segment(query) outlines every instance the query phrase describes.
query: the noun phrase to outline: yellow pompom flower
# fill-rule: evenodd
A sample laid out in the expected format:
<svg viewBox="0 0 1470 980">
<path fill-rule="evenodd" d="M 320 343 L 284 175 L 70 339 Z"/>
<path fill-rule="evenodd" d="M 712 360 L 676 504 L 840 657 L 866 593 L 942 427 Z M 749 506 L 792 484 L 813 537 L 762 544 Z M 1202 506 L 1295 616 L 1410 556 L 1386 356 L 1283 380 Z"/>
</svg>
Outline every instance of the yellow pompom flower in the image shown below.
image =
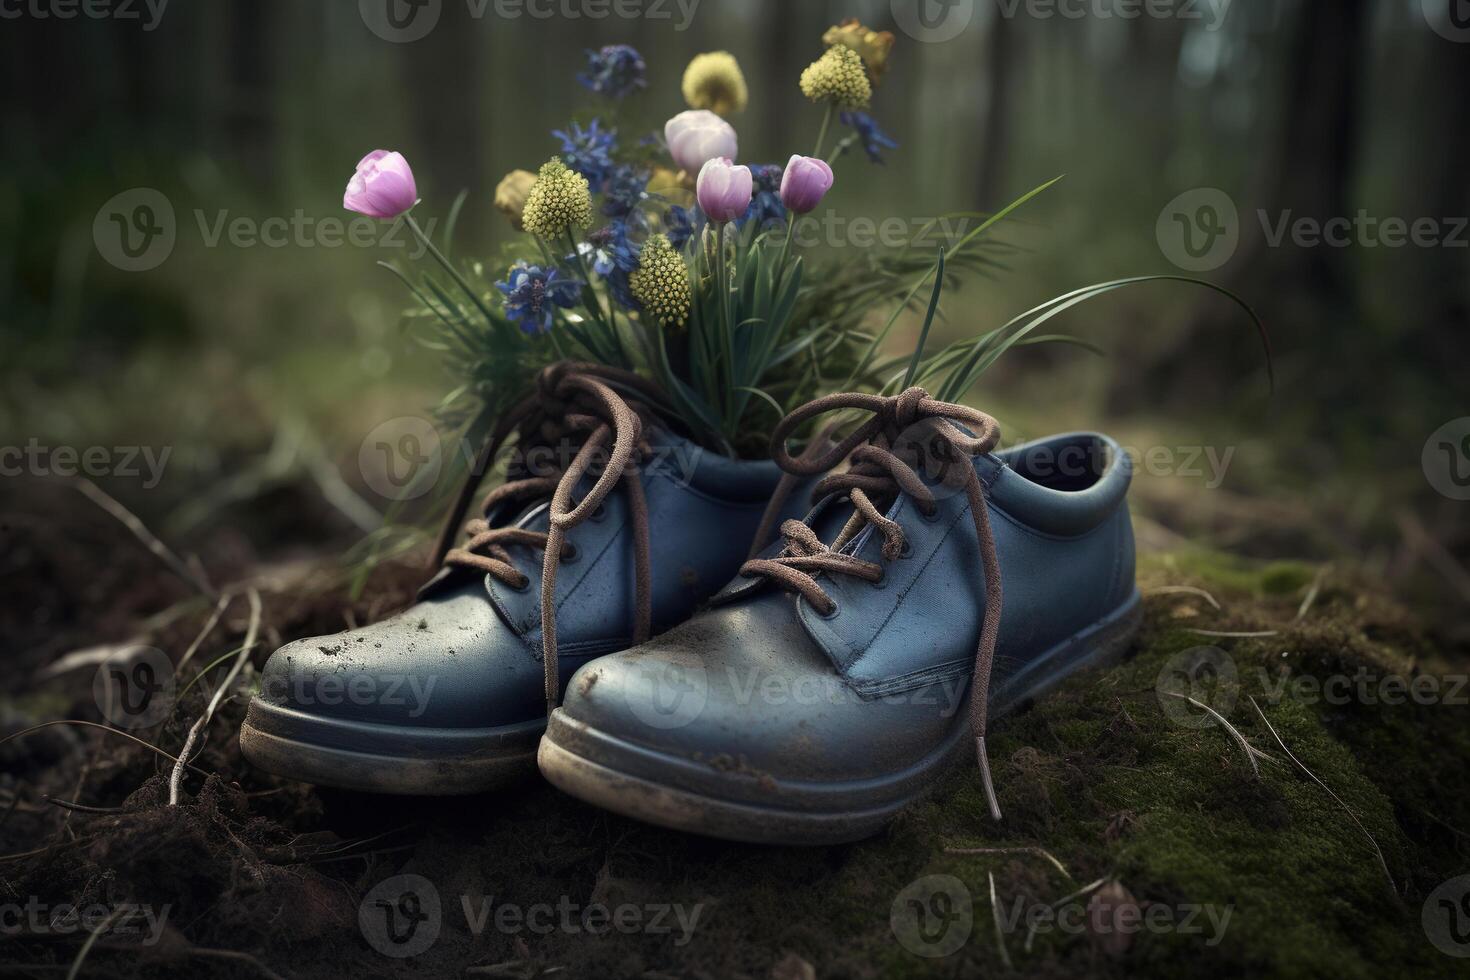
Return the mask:
<svg viewBox="0 0 1470 980">
<path fill-rule="evenodd" d="M 494 196 L 494 206 L 503 213 L 517 230 L 524 230 L 522 218 L 530 191 L 536 180 L 536 175 L 522 169 L 517 169 L 508 173 L 497 185 Z"/>
<path fill-rule="evenodd" d="M 858 53 L 869 70 L 874 87 L 879 84 L 886 69 L 889 55 L 896 39 L 894 33 L 887 31 L 878 32 L 864 26 L 855 18 L 848 18 L 839 24 L 828 29 L 821 39 L 827 45 L 845 45 Z"/>
<path fill-rule="evenodd" d="M 870 105 L 871 85 L 861 56 L 851 48 L 839 44 L 830 47 L 824 55 L 805 69 L 800 78 L 800 90 L 813 102 L 828 102 L 842 109 L 865 109 Z"/>
<path fill-rule="evenodd" d="M 554 157 L 541 167 L 538 175 L 527 196 L 522 215 L 522 223 L 526 231 L 551 239 L 559 238 L 571 227 L 587 227 L 591 221 L 591 206 L 589 184 L 585 177 L 567 168 L 558 157 Z"/>
<path fill-rule="evenodd" d="M 629 283 L 632 294 L 642 305 L 645 314 L 651 316 L 663 327 L 682 327 L 687 319 L 692 304 L 686 264 L 674 249 L 665 235 L 659 234 L 648 239 L 641 250 L 638 268 L 630 274 Z"/>
<path fill-rule="evenodd" d="M 682 79 L 682 93 L 688 105 L 694 109 L 709 109 L 723 117 L 743 111 L 748 101 L 747 85 L 738 63 L 733 55 L 724 50 L 696 55 L 687 66 Z"/>
</svg>

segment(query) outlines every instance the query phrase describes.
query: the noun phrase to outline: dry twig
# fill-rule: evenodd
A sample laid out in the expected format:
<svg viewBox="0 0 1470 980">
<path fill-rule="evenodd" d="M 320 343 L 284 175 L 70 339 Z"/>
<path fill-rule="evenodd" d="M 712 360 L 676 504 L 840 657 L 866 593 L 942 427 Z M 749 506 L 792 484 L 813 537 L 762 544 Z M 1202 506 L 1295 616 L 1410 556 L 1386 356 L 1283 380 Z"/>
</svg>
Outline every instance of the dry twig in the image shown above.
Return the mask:
<svg viewBox="0 0 1470 980">
<path fill-rule="evenodd" d="M 199 736 L 211 720 L 215 711 L 238 676 L 255 644 L 261 617 L 261 604 L 258 592 L 252 588 L 248 593 L 251 615 L 246 637 L 238 658 L 227 675 L 221 682 L 203 713 L 190 729 L 170 778 L 169 805 L 174 806 L 178 804 L 185 764 Z"/>
</svg>

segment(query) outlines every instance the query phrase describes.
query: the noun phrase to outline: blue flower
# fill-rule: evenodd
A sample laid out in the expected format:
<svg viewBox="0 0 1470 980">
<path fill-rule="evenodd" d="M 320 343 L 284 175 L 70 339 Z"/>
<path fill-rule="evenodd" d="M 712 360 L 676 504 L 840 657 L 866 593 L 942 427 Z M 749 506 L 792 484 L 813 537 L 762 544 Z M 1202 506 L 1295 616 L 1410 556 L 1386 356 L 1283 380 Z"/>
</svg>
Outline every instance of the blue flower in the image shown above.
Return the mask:
<svg viewBox="0 0 1470 980">
<path fill-rule="evenodd" d="M 586 258 L 590 259 L 593 271 L 602 279 L 609 292 L 619 304 L 628 309 L 637 310 L 639 305 L 632 295 L 629 280 L 629 275 L 639 267 L 639 251 L 628 238 L 628 227 L 623 221 L 615 221 L 588 234 L 586 242 L 579 245 L 579 252 Z"/>
<path fill-rule="evenodd" d="M 641 224 L 641 217 L 636 214 L 639 205 L 648 196 L 646 190 L 650 174 L 631 164 L 621 164 L 614 167 L 609 174 L 603 191 L 604 197 L 602 212 L 606 216 L 617 219 L 633 219 Z"/>
<path fill-rule="evenodd" d="M 840 114 L 841 122 L 854 128 L 862 142 L 864 150 L 872 163 L 880 164 L 884 163 L 881 151 L 885 149 L 896 149 L 900 145 L 881 130 L 873 117 L 862 111 L 845 111 Z"/>
<path fill-rule="evenodd" d="M 586 129 L 575 123 L 570 127 L 570 131 L 556 130 L 551 133 L 563 143 L 560 155 L 566 167 L 586 177 L 593 191 L 600 191 L 614 165 L 610 155 L 616 150 L 616 132 L 602 129 L 600 120 L 594 119 Z"/>
<path fill-rule="evenodd" d="M 751 221 L 756 221 L 759 231 L 785 226 L 786 210 L 780 199 L 780 191 L 783 169 L 780 165 L 751 165 L 754 189 L 751 203 L 744 215 L 737 220 L 737 225 L 742 228 Z"/>
<path fill-rule="evenodd" d="M 705 222 L 704 214 L 697 208 L 686 208 L 676 205 L 670 207 L 663 217 L 664 232 L 673 248 L 682 251 L 689 239 L 699 233 Z"/>
<path fill-rule="evenodd" d="M 589 233 L 586 241 L 581 247 L 582 254 L 591 258 L 593 270 L 599 275 L 606 277 L 614 268 L 630 273 L 638 267 L 638 252 L 629 240 L 627 227 L 623 222 L 615 221 Z"/>
<path fill-rule="evenodd" d="M 523 332 L 532 335 L 546 334 L 552 328 L 554 307 L 568 308 L 576 304 L 581 284 L 577 281 L 566 277 L 556 268 L 548 269 L 519 260 L 508 271 L 506 280 L 495 284 L 504 296 L 504 308 L 507 315 L 518 324 Z"/>
<path fill-rule="evenodd" d="M 587 70 L 577 76 L 579 82 L 593 92 L 620 100 L 635 90 L 646 87 L 645 73 L 646 65 L 638 51 L 628 45 L 617 44 L 604 46 L 599 51 L 587 50 Z"/>
</svg>

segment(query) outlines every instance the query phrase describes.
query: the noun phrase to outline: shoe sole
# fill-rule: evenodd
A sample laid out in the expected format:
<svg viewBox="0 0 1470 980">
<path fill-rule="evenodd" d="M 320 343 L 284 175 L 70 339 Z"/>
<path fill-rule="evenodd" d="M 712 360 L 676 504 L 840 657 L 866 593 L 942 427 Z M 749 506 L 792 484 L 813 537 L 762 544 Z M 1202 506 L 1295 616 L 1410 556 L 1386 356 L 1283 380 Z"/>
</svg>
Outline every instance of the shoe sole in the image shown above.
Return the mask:
<svg viewBox="0 0 1470 980">
<path fill-rule="evenodd" d="M 453 796 L 480 793 L 520 779 L 535 771 L 536 747 L 545 728 L 544 718 L 500 728 L 468 729 L 413 728 L 326 718 L 270 704 L 253 698 L 240 733 L 240 749 L 247 760 L 260 769 L 298 781 L 341 789 L 397 795 Z"/>
<path fill-rule="evenodd" d="M 925 796 L 948 768 L 974 756 L 969 730 L 963 723 L 934 752 L 909 769 L 850 784 L 816 784 L 764 779 L 763 784 L 773 797 L 791 802 L 786 806 L 756 805 L 678 787 L 691 767 L 690 761 L 662 754 L 597 731 L 557 709 L 536 754 L 541 773 L 557 788 L 585 802 L 641 821 L 677 830 L 748 843 L 791 845 L 837 844 L 863 839 L 879 832 L 898 812 Z M 1052 648 L 1012 676 L 993 694 L 992 719 L 1008 714 L 1041 696 L 1079 670 L 1118 662 L 1127 652 L 1141 620 L 1141 597 L 1136 593 L 1110 616 Z M 617 762 L 636 756 L 641 770 L 661 766 L 670 778 L 657 780 L 619 770 Z M 597 760 L 577 751 L 577 747 L 594 749 Z M 708 767 L 701 767 L 700 776 L 707 781 Z"/>
</svg>

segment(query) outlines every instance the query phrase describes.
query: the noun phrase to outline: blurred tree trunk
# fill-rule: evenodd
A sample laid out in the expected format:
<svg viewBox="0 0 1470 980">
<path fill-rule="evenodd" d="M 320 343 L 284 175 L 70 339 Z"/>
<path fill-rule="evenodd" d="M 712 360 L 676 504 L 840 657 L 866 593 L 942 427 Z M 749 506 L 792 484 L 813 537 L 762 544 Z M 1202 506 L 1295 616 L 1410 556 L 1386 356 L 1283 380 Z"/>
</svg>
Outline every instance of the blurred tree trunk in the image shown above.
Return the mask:
<svg viewBox="0 0 1470 980">
<path fill-rule="evenodd" d="M 464 188 L 493 188 L 500 175 L 486 175 L 481 132 L 482 101 L 479 80 L 479 51 L 488 44 L 487 34 L 496 28 L 492 17 L 475 20 L 462 4 L 445 3 L 439 25 L 418 42 L 399 45 L 407 91 L 414 94 L 413 113 L 422 159 L 433 160 L 433 177 L 446 211 L 450 200 Z M 580 47 L 568 45 L 580 57 Z"/>
<path fill-rule="evenodd" d="M 275 0 L 260 2 L 230 6 L 228 15 L 229 73 L 223 132 L 231 157 L 238 162 L 241 174 L 255 176 L 260 191 L 280 185 L 276 91 L 279 67 L 275 63 L 277 22 L 279 11 Z"/>
<path fill-rule="evenodd" d="M 1431 34 L 1424 38 L 1429 47 L 1419 64 L 1417 91 L 1420 101 L 1408 162 L 1418 171 L 1418 179 L 1409 182 L 1406 219 L 1411 226 L 1415 219 L 1428 218 L 1437 222 L 1445 237 L 1457 233 L 1453 223 L 1470 215 L 1470 180 L 1466 180 L 1465 165 L 1470 158 L 1470 118 L 1461 104 L 1470 87 L 1470 56 L 1463 46 Z M 1406 277 L 1406 289 L 1392 300 L 1408 334 L 1408 345 L 1424 364 L 1434 364 L 1447 375 L 1442 379 L 1453 393 L 1462 396 L 1467 384 L 1464 356 L 1466 330 L 1470 328 L 1470 250 L 1464 243 L 1470 239 L 1470 228 L 1458 229 L 1459 244 L 1404 248 L 1396 266 Z"/>
<path fill-rule="evenodd" d="M 1277 354 L 1322 350 L 1332 330 L 1356 316 L 1359 298 L 1348 265 L 1354 250 L 1322 244 L 1302 248 L 1292 242 L 1289 227 L 1306 218 L 1320 228 L 1334 219 L 1351 218 L 1350 193 L 1361 135 L 1361 78 L 1367 61 L 1369 0 L 1302 0 L 1288 29 L 1277 114 L 1266 145 L 1260 148 L 1253 193 L 1238 202 L 1240 242 L 1233 260 L 1212 278 L 1235 290 L 1256 307 L 1272 334 Z M 1259 344 L 1245 341 L 1247 328 L 1234 305 L 1214 295 L 1203 298 L 1189 326 L 1148 370 L 1148 383 L 1134 395 L 1198 397 L 1233 386 L 1242 376 L 1260 374 L 1263 363 Z M 1278 242 L 1271 240 L 1285 219 L 1287 236 Z"/>
<path fill-rule="evenodd" d="M 986 64 L 988 99 L 978 172 L 977 205 L 981 210 L 994 211 L 1003 207 L 1002 195 L 1006 194 L 1005 183 L 1007 153 L 1011 129 L 1013 102 L 1011 83 L 1016 54 L 1015 47 L 1019 39 L 1013 27 L 1013 19 L 997 11 L 991 20 Z"/>
</svg>

